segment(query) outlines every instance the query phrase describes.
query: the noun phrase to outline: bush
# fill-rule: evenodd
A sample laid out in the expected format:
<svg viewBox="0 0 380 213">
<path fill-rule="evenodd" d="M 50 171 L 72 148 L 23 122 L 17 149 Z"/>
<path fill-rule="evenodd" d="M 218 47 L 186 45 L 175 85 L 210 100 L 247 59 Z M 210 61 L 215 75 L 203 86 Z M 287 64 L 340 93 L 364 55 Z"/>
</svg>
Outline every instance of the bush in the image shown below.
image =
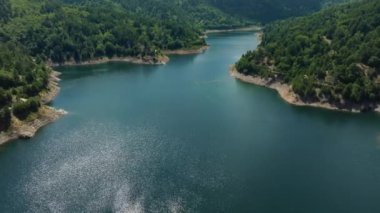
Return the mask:
<svg viewBox="0 0 380 213">
<path fill-rule="evenodd" d="M 41 91 L 44 87 L 43 82 L 37 81 L 35 81 L 35 82 L 31 84 L 24 87 L 24 93 L 29 97 L 37 96 Z"/>
<path fill-rule="evenodd" d="M 373 56 L 369 58 L 368 63 L 369 65 L 375 68 L 379 69 L 380 67 L 380 58 L 377 57 L 377 56 Z"/>
<path fill-rule="evenodd" d="M 7 105 L 11 103 L 12 98 L 10 94 L 4 90 L 5 89 L 0 88 L 0 108 L 2 108 Z"/>
<path fill-rule="evenodd" d="M 31 98 L 26 101 L 27 102 L 22 102 L 16 103 L 13 107 L 13 114 L 18 118 L 21 120 L 25 120 L 32 112 L 37 112 L 40 106 L 40 103 L 38 99 L 36 98 Z"/>
<path fill-rule="evenodd" d="M 303 77 L 296 77 L 292 82 L 292 87 L 294 92 L 299 95 L 302 99 L 307 100 L 311 100 L 315 99 L 316 95 L 313 82 L 313 79 L 308 77 L 309 78 Z"/>
<path fill-rule="evenodd" d="M 0 69 L 0 87 L 5 88 L 3 89 L 8 89 L 16 85 L 16 83 L 14 79 L 11 74 L 4 71 L 1 71 Z"/>
<path fill-rule="evenodd" d="M 11 114 L 10 110 L 6 107 L 0 110 L 0 132 L 5 131 L 10 127 L 11 123 Z"/>
</svg>

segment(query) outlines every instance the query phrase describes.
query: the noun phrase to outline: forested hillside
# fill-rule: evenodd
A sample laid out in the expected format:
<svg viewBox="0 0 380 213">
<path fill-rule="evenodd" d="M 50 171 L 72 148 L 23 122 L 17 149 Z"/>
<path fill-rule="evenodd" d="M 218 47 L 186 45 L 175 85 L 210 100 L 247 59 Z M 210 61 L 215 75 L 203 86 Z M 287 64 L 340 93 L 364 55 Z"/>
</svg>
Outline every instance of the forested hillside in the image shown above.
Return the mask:
<svg viewBox="0 0 380 213">
<path fill-rule="evenodd" d="M 32 56 L 40 58 L 45 61 L 62 62 L 71 60 L 82 61 L 103 56 L 156 56 L 161 49 L 170 49 L 189 48 L 195 46 L 199 46 L 204 44 L 204 40 L 199 37 L 200 33 L 199 29 L 187 22 L 179 20 L 175 21 L 169 20 L 158 21 L 152 17 L 145 17 L 141 15 L 136 15 L 121 8 L 116 4 L 103 2 L 102 4 L 97 6 L 75 5 L 65 5 L 55 1 L 46 0 L 42 1 L 12 0 L 13 16 L 3 28 L 4 32 L 14 40 L 21 43 L 29 50 Z"/>
<path fill-rule="evenodd" d="M 249 18 L 254 20 L 258 20 L 265 23 L 277 19 L 286 18 L 286 17 L 303 15 L 307 13 L 318 10 L 320 7 L 321 0 L 310 0 L 306 1 L 302 0 L 289 0 L 285 1 L 281 0 L 207 0 L 211 4 L 215 6 L 228 13 Z"/>
<path fill-rule="evenodd" d="M 113 2 L 118 3 L 129 11 L 139 13 L 149 17 L 153 16 L 165 19 L 169 18 L 180 19 L 187 19 L 198 25 L 208 28 L 229 28 L 246 24 L 248 19 L 256 23 L 267 23 L 274 20 L 303 15 L 316 11 L 324 7 L 330 6 L 339 3 L 356 0 L 271 0 L 174 0 L 170 1 L 166 0 L 147 0 L 143 1 L 137 0 L 110 0 Z M 86 5 L 101 5 L 102 0 L 65 0 L 65 2 Z"/>
<path fill-rule="evenodd" d="M 305 101 L 327 101 L 336 105 L 344 107 L 354 104 L 365 105 L 369 108 L 380 101 L 380 0 L 368 0 L 358 3 L 349 4 L 325 10 L 310 16 L 290 20 L 280 21 L 265 28 L 262 42 L 257 51 L 246 53 L 236 65 L 237 70 L 245 74 L 271 78 L 292 85 L 293 90 Z"/>
<path fill-rule="evenodd" d="M 301 16 L 319 10 L 323 7 L 331 6 L 339 3 L 343 3 L 349 1 L 357 1 L 355 0 L 204 0 L 214 6 L 229 14 L 234 15 L 238 17 L 243 17 L 263 23 L 267 23 L 274 20 L 297 16 Z"/>
<path fill-rule="evenodd" d="M 210 29 L 221 28 L 230 28 L 242 26 L 249 23 L 245 20 L 229 15 L 216 8 L 211 6 L 203 0 L 174 0 L 170 1 L 166 0 L 147 0 L 143 1 L 137 0 L 110 0 L 115 4 L 129 12 L 139 16 L 144 19 L 148 18 L 158 20 L 189 22 L 197 27 Z M 81 5 L 85 5 L 93 7 L 98 7 L 103 4 L 104 0 L 65 0 L 66 3 Z"/>
<path fill-rule="evenodd" d="M 350 3 L 363 1 L 361 0 L 326 0 L 322 1 L 322 8 L 325 8 L 333 6 L 339 4 Z"/>
<path fill-rule="evenodd" d="M 0 132 L 9 128 L 11 124 L 11 113 L 21 120 L 25 120 L 32 112 L 37 112 L 40 105 L 39 95 L 47 87 L 50 70 L 42 63 L 34 61 L 29 55 L 25 54 L 26 49 L 12 42 L 4 42 L 0 44 L 0 124 Z"/>
</svg>

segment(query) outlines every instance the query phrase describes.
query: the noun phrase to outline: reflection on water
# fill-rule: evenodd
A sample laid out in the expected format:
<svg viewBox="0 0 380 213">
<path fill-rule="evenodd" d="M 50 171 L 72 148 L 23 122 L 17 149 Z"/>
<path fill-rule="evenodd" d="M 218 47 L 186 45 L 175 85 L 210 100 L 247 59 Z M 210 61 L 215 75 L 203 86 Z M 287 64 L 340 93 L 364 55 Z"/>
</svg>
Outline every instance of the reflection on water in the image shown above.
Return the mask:
<svg viewBox="0 0 380 213">
<path fill-rule="evenodd" d="M 144 203 L 149 198 L 154 181 L 151 173 L 141 172 L 147 170 L 157 158 L 156 153 L 145 152 L 151 146 L 160 146 L 164 144 L 150 144 L 148 141 L 162 143 L 162 140 L 154 139 L 166 137 L 148 127 L 132 128 L 124 128 L 115 123 L 106 125 L 93 122 L 85 124 L 85 128 L 77 129 L 67 137 L 56 139 L 59 144 L 66 144 L 73 145 L 72 150 L 83 150 L 69 155 L 53 156 L 49 159 L 45 159 L 23 182 L 23 194 L 33 199 L 29 200 L 28 209 L 34 212 L 48 211 L 53 212 L 68 212 L 84 210 L 88 212 L 106 211 L 110 209 L 117 212 L 145 212 Z M 175 196 L 156 204 L 156 208 L 169 209 L 173 212 L 178 212 L 182 209 L 181 204 L 181 198 Z M 87 138 L 93 138 L 89 142 Z"/>
</svg>

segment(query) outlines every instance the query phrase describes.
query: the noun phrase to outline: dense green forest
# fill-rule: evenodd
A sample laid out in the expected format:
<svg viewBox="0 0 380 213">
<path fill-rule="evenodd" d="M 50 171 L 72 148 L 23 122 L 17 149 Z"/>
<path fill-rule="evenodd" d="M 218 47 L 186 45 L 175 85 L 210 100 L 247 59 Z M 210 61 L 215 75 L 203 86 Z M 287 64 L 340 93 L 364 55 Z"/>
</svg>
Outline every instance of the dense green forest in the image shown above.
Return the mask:
<svg viewBox="0 0 380 213">
<path fill-rule="evenodd" d="M 11 125 L 11 111 L 19 119 L 23 120 L 27 118 L 30 113 L 37 111 L 40 105 L 39 96 L 40 92 L 46 89 L 48 82 L 50 68 L 48 68 L 42 63 L 38 63 L 25 53 L 26 49 L 16 43 L 10 42 L 2 42 L 0 45 L 0 102 L 0 131 L 5 130 Z"/>
<path fill-rule="evenodd" d="M 186 19 L 196 24 L 210 29 L 219 28 L 225 28 L 238 27 L 248 23 L 267 23 L 274 20 L 303 15 L 316 11 L 324 7 L 331 6 L 340 3 L 351 1 L 360 1 L 358 0 L 272 0 L 174 0 L 170 1 L 166 0 L 110 0 L 113 2 L 118 3 L 130 12 L 136 12 L 145 16 L 167 19 L 168 17 L 178 19 Z M 63 0 L 68 3 L 86 5 L 102 4 L 103 0 Z M 246 21 L 251 19 L 251 22 Z"/>
<path fill-rule="evenodd" d="M 236 64 L 237 69 L 244 74 L 257 75 L 268 78 L 272 78 L 292 85 L 293 90 L 305 101 L 327 101 L 343 107 L 348 105 L 359 104 L 370 106 L 380 101 L 380 0 L 358 2 L 328 9 L 309 16 L 276 22 L 266 27 L 264 31 L 263 41 L 256 51 L 246 53 Z"/>
<path fill-rule="evenodd" d="M 167 49 L 171 50 L 175 49 L 192 48 L 204 45 L 205 41 L 201 36 L 203 30 L 207 28 L 230 28 L 242 26 L 250 23 L 229 15 L 216 8 L 222 8 L 230 1 L 210 2 L 203 0 L 178 0 L 174 1 L 158 0 L 148 0 L 144 1 L 134 0 L 50 0 L 1 0 L 2 21 L 1 28 L 1 33 L 13 41 L 22 44 L 29 51 L 30 55 L 37 58 L 41 61 L 50 61 L 56 63 L 61 63 L 67 61 L 83 61 L 104 56 L 112 57 L 117 56 L 150 56 L 154 57 L 161 54 L 160 50 Z M 268 1 L 263 1 L 259 4 L 254 1 L 245 0 L 243 6 L 250 9 L 250 4 L 254 4 L 261 11 L 273 11 L 262 15 L 262 20 L 266 19 L 270 20 L 269 14 L 278 14 L 274 5 L 275 1 L 260 8 L 260 5 Z M 299 1 L 288 0 L 276 6 L 282 8 L 297 4 L 300 8 L 288 11 L 286 16 L 303 14 L 304 7 Z M 321 0 L 314 0 L 307 3 L 307 8 L 317 8 Z M 213 8 L 210 4 L 218 6 Z"/>
<path fill-rule="evenodd" d="M 191 24 L 204 29 L 227 28 L 239 27 L 250 23 L 246 21 L 246 20 L 229 15 L 223 12 L 217 8 L 213 7 L 203 0 L 174 0 L 170 1 L 164 0 L 147 0 L 143 1 L 137 0 L 111 0 L 115 3 L 131 13 L 137 14 L 144 18 L 152 18 L 161 20 L 182 21 L 190 22 Z M 99 0 L 65 0 L 65 2 L 73 4 L 86 5 L 92 6 L 102 4 L 103 1 Z"/>
<path fill-rule="evenodd" d="M 10 3 L 9 4 L 8 0 L 0 0 L 0 22 L 3 22 L 9 19 L 10 17 L 11 12 Z"/>
<path fill-rule="evenodd" d="M 237 14 L 240 16 L 246 17 L 254 20 L 258 20 L 262 22 L 267 22 L 278 19 L 294 16 L 304 15 L 305 14 L 319 9 L 321 5 L 321 0 L 310 0 L 306 1 L 302 0 L 289 0 L 285 1 L 281 0 L 207 0 L 211 4 L 230 14 Z"/>
<path fill-rule="evenodd" d="M 274 20 L 297 16 L 301 16 L 319 10 L 324 7 L 355 0 L 205 0 L 205 1 L 226 13 L 241 17 L 247 18 L 253 20 L 263 23 L 267 23 Z"/>
<path fill-rule="evenodd" d="M 11 39 L 23 44 L 29 50 L 31 55 L 45 61 L 49 60 L 60 63 L 68 60 L 82 61 L 103 56 L 154 56 L 158 54 L 160 49 L 172 49 L 189 48 L 204 45 L 204 41 L 200 36 L 200 29 L 185 21 L 168 19 L 158 20 L 153 17 L 146 17 L 142 14 L 131 13 L 112 2 L 104 2 L 100 5 L 96 6 L 92 5 L 70 5 L 48 0 L 41 1 L 25 0 L 11 0 L 13 17 L 2 27 L 6 35 L 10 35 Z"/>
</svg>

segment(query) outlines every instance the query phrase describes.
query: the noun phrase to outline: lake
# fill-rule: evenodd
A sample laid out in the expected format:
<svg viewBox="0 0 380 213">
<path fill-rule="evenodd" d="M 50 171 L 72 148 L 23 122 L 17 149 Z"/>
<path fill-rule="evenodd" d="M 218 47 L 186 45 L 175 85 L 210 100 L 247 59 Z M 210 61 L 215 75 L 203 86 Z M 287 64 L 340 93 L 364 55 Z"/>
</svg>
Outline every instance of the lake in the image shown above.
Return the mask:
<svg viewBox="0 0 380 213">
<path fill-rule="evenodd" d="M 0 212 L 263 212 L 267 213 L 296 212 L 334 213 L 339 212 L 380 212 L 380 115 L 375 113 L 357 114 L 331 111 L 307 107 L 295 107 L 284 102 L 275 91 L 239 82 L 229 76 L 228 69 L 245 51 L 256 48 L 257 42 L 255 33 L 241 33 L 211 34 L 207 40 L 212 47 L 203 54 L 188 56 L 173 56 L 167 65 L 158 66 L 136 65 L 122 63 L 58 68 L 62 73 L 61 92 L 52 105 L 66 110 L 70 113 L 58 121 L 44 128 L 31 140 L 19 140 L 0 147 Z"/>
</svg>

